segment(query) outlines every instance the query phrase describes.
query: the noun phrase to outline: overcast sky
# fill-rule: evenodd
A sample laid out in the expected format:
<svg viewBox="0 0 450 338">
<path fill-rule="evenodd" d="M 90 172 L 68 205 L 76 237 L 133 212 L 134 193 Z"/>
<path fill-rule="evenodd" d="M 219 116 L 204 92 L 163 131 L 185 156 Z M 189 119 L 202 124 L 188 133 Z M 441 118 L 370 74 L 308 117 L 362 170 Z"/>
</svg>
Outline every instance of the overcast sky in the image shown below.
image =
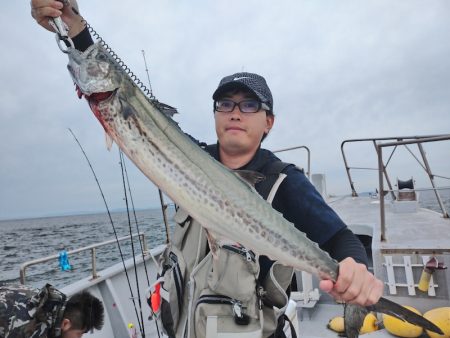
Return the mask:
<svg viewBox="0 0 450 338">
<path fill-rule="evenodd" d="M 326 174 L 328 192 L 338 194 L 349 193 L 339 145 L 344 139 L 355 138 L 419 135 L 450 133 L 450 1 L 263 1 L 259 0 L 187 1 L 114 1 L 84 0 L 79 3 L 82 14 L 135 73 L 146 83 L 146 76 L 141 50 L 145 50 L 154 94 L 159 100 L 177 107 L 180 113 L 176 118 L 183 130 L 206 142 L 215 142 L 211 95 L 222 77 L 242 70 L 259 73 L 266 78 L 273 92 L 276 123 L 264 146 L 272 150 L 304 144 L 311 149 L 312 171 Z M 0 68 L 0 159 L 0 219 L 28 217 L 104 210 L 103 203 L 88 166 L 67 128 L 71 128 L 79 138 L 96 171 L 110 208 L 124 208 L 122 183 L 117 147 L 107 152 L 103 130 L 83 100 L 78 100 L 66 67 L 67 57 L 58 50 L 53 34 L 38 27 L 30 17 L 29 0 L 3 2 L 0 24 L 1 57 Z M 158 197 L 151 183 L 128 162 L 134 201 L 138 208 L 158 206 Z M 450 176 L 450 145 L 436 147 L 436 156 L 425 145 L 432 166 L 442 175 Z M 352 165 L 376 166 L 371 148 L 354 147 Z M 416 175 L 405 156 L 400 156 L 401 172 L 393 177 L 408 178 Z M 355 179 L 357 188 L 374 190 L 378 183 L 364 176 Z M 306 166 L 304 153 L 300 151 L 297 159 L 301 166 Z"/>
</svg>

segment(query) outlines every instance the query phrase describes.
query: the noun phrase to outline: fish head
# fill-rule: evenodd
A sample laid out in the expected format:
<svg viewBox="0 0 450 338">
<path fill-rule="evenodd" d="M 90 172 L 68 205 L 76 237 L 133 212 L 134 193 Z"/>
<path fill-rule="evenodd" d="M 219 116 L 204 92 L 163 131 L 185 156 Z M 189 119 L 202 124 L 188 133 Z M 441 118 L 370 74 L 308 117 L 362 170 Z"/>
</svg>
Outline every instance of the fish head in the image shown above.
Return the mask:
<svg viewBox="0 0 450 338">
<path fill-rule="evenodd" d="M 91 94 L 112 92 L 119 88 L 122 78 L 117 70 L 120 66 L 103 46 L 97 42 L 89 47 L 86 51 L 82 52 L 72 48 L 69 52 L 69 58 L 68 69 L 74 82 L 82 94 L 89 97 Z"/>
</svg>

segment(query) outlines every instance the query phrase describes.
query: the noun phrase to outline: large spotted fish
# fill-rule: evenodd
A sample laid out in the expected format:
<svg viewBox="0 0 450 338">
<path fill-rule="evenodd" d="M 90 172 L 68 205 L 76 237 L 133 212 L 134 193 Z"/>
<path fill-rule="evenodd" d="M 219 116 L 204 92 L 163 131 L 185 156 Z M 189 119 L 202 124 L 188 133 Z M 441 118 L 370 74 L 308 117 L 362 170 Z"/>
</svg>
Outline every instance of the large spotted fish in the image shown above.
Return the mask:
<svg viewBox="0 0 450 338">
<path fill-rule="evenodd" d="M 109 136 L 146 176 L 176 203 L 184 209 L 210 232 L 237 242 L 261 255 L 265 255 L 288 266 L 312 273 L 322 279 L 336 280 L 338 273 L 338 263 L 277 212 L 238 176 L 215 160 L 185 135 L 167 113 L 172 111 L 169 107 L 145 95 L 123 68 L 109 52 L 99 42 L 82 52 L 70 47 L 67 52 L 69 59 L 68 68 L 80 94 L 88 100 L 90 107 Z M 382 297 L 377 304 L 367 308 L 360 308 L 350 312 L 353 319 L 359 318 L 361 313 L 370 310 L 391 314 L 435 332 L 440 332 L 439 328 L 420 316 Z M 349 337 L 357 337 L 361 322 L 347 323 Z"/>
</svg>

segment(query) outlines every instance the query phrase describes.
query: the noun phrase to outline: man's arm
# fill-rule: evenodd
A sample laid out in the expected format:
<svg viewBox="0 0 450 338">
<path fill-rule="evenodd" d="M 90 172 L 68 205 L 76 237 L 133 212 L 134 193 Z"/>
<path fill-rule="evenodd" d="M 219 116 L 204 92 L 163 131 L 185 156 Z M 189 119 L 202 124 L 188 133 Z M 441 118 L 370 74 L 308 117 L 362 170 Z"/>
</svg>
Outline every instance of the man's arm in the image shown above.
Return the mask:
<svg viewBox="0 0 450 338">
<path fill-rule="evenodd" d="M 63 2 L 54 0 L 31 0 L 31 14 L 38 24 L 50 31 L 55 32 L 48 22 L 49 18 L 55 18 L 61 16 L 61 18 L 69 28 L 69 37 L 73 37 L 79 34 L 86 27 L 82 17 L 79 14 L 78 6 L 76 0 L 70 0 L 66 6 Z"/>
<path fill-rule="evenodd" d="M 72 38 L 72 40 L 76 49 L 82 52 L 84 51 L 90 46 L 94 43 L 92 38 L 87 27 L 85 27 L 80 33 Z"/>
<path fill-rule="evenodd" d="M 305 176 L 296 169 L 292 169 L 287 172 L 288 176 L 283 182 L 274 200 L 273 207 L 283 213 L 285 218 L 292 222 L 312 240 L 316 242 L 324 249 L 329 252 L 331 256 L 339 261 L 339 275 L 336 284 L 329 280 L 322 280 L 319 285 L 322 290 L 331 294 L 335 299 L 359 305 L 370 305 L 376 303 L 383 293 L 384 284 L 367 270 L 367 257 L 365 251 L 358 238 L 350 231 L 339 217 L 326 203 Z"/>
<path fill-rule="evenodd" d="M 337 233 L 324 244 L 321 247 L 328 252 L 334 258 L 339 261 L 339 276 L 338 281 L 334 284 L 330 281 L 321 281 L 319 286 L 324 291 L 329 293 L 336 299 L 361 305 L 370 305 L 376 303 L 383 292 L 384 287 L 383 283 L 367 270 L 368 260 L 365 250 L 357 236 L 352 233 L 350 229 L 346 228 Z"/>
<path fill-rule="evenodd" d="M 59 1 L 53 0 L 31 0 L 31 13 L 36 22 L 46 29 L 53 32 L 53 29 L 48 22 L 50 18 L 60 16 L 69 28 L 69 37 L 72 38 L 75 48 L 81 51 L 85 51 L 88 47 L 94 43 L 87 27 L 83 19 L 79 14 L 77 4 L 75 0 L 72 0 L 66 5 Z"/>
<path fill-rule="evenodd" d="M 330 254 L 331 258 L 332 257 L 338 261 L 341 261 L 348 257 L 352 257 L 357 263 L 361 263 L 368 267 L 368 258 L 365 250 L 360 240 L 349 228 L 345 227 L 339 231 L 327 241 L 319 247 L 326 251 Z"/>
</svg>

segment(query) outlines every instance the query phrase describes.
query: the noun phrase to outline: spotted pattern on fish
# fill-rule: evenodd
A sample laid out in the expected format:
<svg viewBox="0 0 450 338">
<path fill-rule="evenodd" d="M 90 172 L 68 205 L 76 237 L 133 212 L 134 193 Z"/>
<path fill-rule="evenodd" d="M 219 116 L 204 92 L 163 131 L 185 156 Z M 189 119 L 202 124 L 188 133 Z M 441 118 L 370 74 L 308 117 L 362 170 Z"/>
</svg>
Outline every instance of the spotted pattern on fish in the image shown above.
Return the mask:
<svg viewBox="0 0 450 338">
<path fill-rule="evenodd" d="M 315 274 L 322 279 L 336 280 L 338 272 L 338 263 L 300 232 L 247 184 L 193 143 L 165 113 L 167 109 L 173 113 L 173 109 L 145 96 L 123 69 L 123 64 L 119 64 L 98 42 L 82 53 L 72 48 L 68 49 L 69 63 L 68 68 L 78 89 L 89 101 L 90 107 L 108 134 L 145 175 L 177 204 L 185 210 L 209 231 L 239 243 L 260 255 L 264 255 L 285 265 Z M 382 299 L 372 307 L 374 311 L 379 310 L 388 313 L 407 313 L 412 323 L 439 330 L 436 326 L 397 304 Z M 108 97 L 101 100 L 96 95 L 107 93 Z"/>
</svg>

